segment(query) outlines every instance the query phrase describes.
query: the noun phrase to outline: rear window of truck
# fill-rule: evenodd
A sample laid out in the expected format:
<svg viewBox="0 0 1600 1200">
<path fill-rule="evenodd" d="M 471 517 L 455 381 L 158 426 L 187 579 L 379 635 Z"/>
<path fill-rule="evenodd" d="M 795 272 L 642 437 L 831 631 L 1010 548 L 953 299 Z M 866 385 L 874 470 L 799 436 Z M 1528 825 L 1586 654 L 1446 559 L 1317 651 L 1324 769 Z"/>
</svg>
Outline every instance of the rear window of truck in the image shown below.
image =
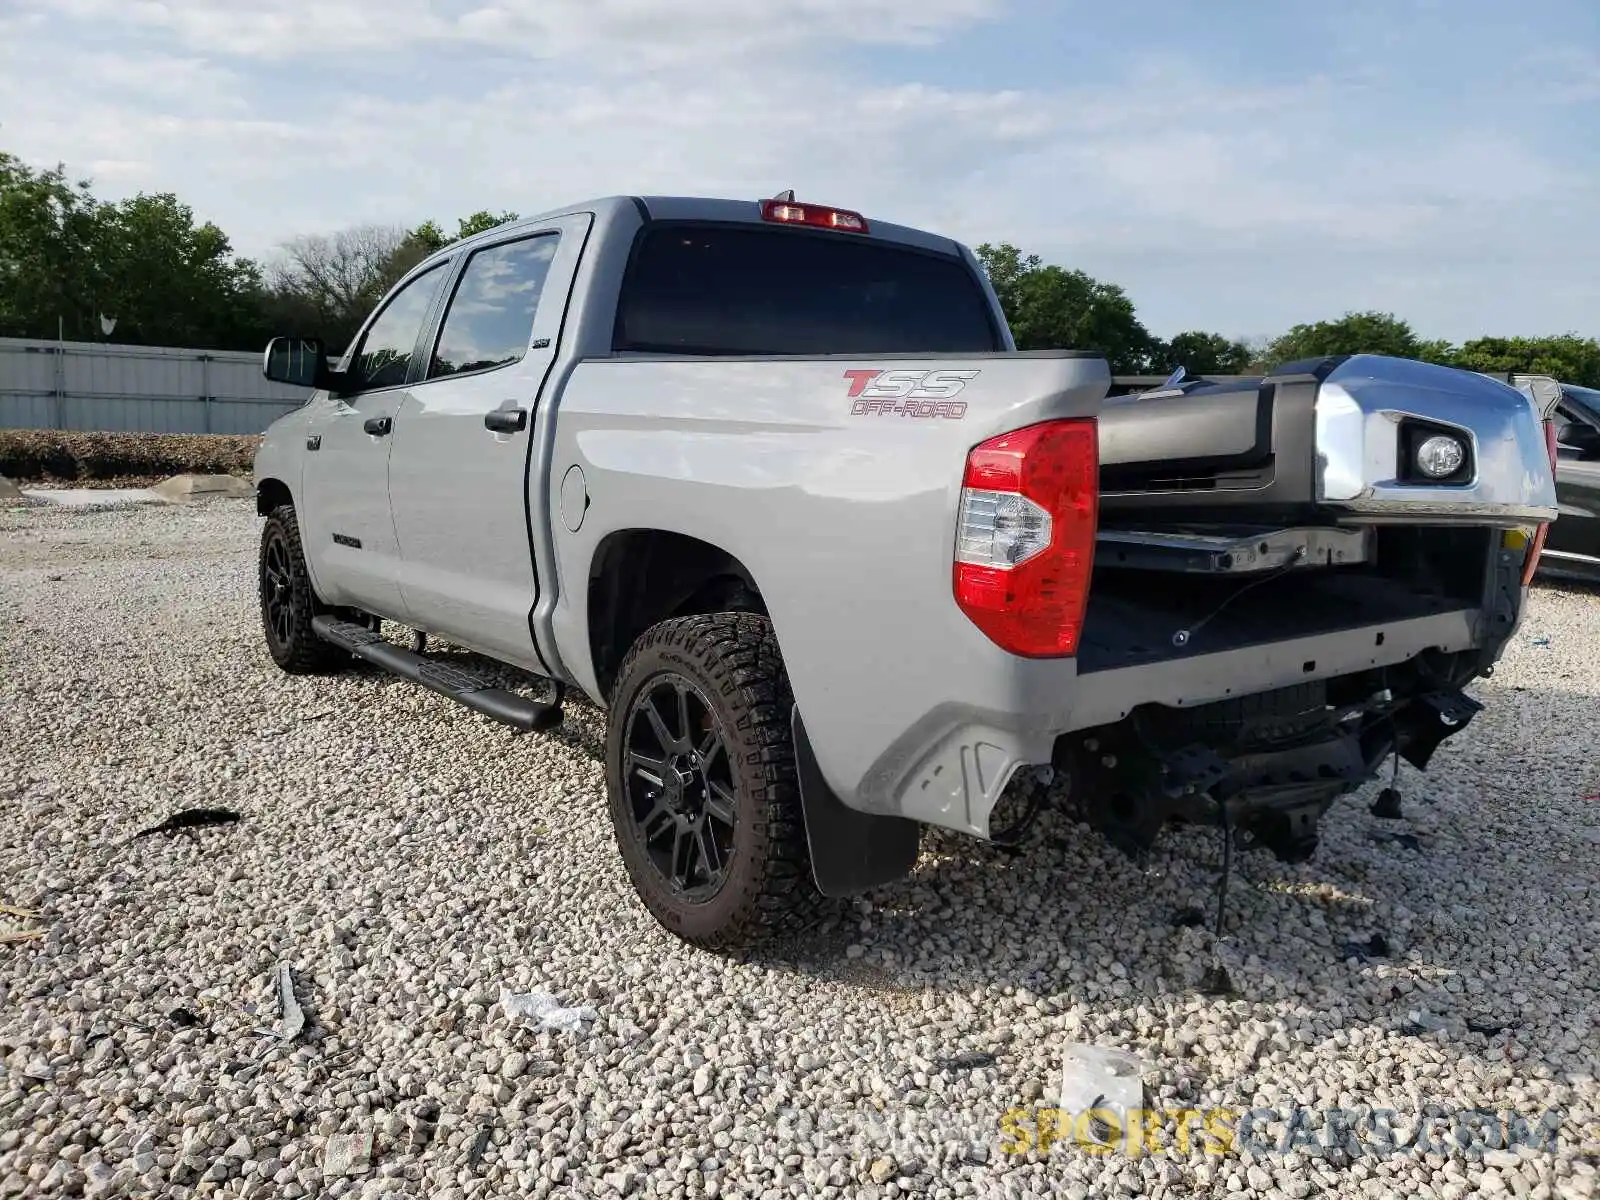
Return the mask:
<svg viewBox="0 0 1600 1200">
<path fill-rule="evenodd" d="M 982 286 L 962 259 L 859 236 L 765 227 L 663 223 L 647 227 L 635 248 L 621 291 L 614 340 L 615 350 L 662 354 L 745 356 L 886 353 L 984 353 L 1003 349 Z"/>
</svg>

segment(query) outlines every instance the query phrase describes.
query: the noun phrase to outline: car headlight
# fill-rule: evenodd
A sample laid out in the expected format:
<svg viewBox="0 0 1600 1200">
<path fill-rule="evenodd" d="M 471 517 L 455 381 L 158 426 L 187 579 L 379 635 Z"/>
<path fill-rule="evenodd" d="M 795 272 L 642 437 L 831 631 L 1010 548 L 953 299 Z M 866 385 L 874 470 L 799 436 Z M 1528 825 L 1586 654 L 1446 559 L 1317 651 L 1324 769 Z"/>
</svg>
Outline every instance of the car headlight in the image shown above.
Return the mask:
<svg viewBox="0 0 1600 1200">
<path fill-rule="evenodd" d="M 1460 469 L 1466 458 L 1466 447 L 1460 439 L 1446 434 L 1435 434 L 1422 441 L 1415 451 L 1416 468 L 1425 476 L 1432 479 L 1442 479 L 1451 476 Z"/>
</svg>

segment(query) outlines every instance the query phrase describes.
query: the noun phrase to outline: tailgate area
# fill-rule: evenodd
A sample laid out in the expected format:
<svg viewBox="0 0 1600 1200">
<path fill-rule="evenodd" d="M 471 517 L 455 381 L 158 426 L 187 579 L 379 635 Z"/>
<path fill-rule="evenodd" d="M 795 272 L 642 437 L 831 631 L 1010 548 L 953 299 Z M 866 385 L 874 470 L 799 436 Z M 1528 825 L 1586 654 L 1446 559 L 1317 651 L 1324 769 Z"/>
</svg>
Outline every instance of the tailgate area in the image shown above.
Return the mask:
<svg viewBox="0 0 1600 1200">
<path fill-rule="evenodd" d="M 1170 572 L 1124 568 L 1109 556 L 1098 554 L 1078 656 L 1080 675 L 1140 666 L 1484 607 L 1493 564 L 1500 553 L 1500 531 L 1480 528 L 1424 528 L 1398 526 L 1373 529 L 1372 561 L 1346 566 L 1303 566 L 1257 574 Z"/>
</svg>

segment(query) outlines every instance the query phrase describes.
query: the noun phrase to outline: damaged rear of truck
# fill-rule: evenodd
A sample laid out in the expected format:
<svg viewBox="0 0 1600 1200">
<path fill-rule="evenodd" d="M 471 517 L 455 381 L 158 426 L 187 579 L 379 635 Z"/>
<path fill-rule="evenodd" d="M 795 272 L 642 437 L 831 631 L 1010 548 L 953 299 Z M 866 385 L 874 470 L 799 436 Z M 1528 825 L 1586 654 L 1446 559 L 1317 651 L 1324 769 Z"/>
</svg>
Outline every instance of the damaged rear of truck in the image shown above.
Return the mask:
<svg viewBox="0 0 1600 1200">
<path fill-rule="evenodd" d="M 1519 622 L 1545 523 L 1555 516 L 1548 425 L 1514 390 L 1484 376 L 1384 357 L 1350 356 L 1286 364 L 1264 378 L 1190 384 L 1110 403 L 1100 416 L 1100 526 L 1078 660 L 1079 684 L 1093 696 L 1053 747 L 1052 762 L 1068 772 L 1084 813 L 1118 845 L 1137 854 L 1168 820 L 1216 822 L 1292 862 L 1315 852 L 1319 819 L 1334 799 L 1372 778 L 1391 754 L 1424 769 L 1441 742 L 1464 728 L 1481 706 L 1463 689 L 1490 671 Z"/>
<path fill-rule="evenodd" d="M 578 289 L 584 322 L 605 335 L 561 383 L 546 491 L 553 512 L 577 470 L 593 505 L 553 539 L 558 579 L 545 598 L 553 649 L 583 691 L 627 715 L 626 652 L 661 619 L 737 607 L 760 617 L 781 649 L 782 689 L 792 693 L 790 741 L 812 877 L 823 894 L 850 895 L 910 871 L 925 823 L 994 839 L 1019 833 L 995 808 L 1012 781 L 1048 775 L 1113 843 L 1138 855 L 1169 821 L 1213 822 L 1290 860 L 1314 853 L 1320 816 L 1397 754 L 1419 767 L 1479 709 L 1466 685 L 1489 671 L 1519 623 L 1543 525 L 1556 515 L 1548 425 L 1529 396 L 1480 374 L 1372 355 L 1289 363 L 1258 379 L 1184 382 L 1133 397 L 1112 397 L 1109 365 L 1095 352 L 1017 352 L 998 303 L 970 250 L 942 237 L 814 207 L 646 201 L 617 287 Z M 661 789 L 651 768 L 630 773 L 625 756 L 612 765 L 611 789 L 647 812 Z M 690 928 L 691 892 L 674 884 L 652 907 L 674 929 Z"/>
<path fill-rule="evenodd" d="M 1480 709 L 1465 688 L 1490 670 L 1519 623 L 1543 527 L 1555 514 L 1547 430 L 1527 396 L 1477 374 L 1368 355 L 1289 364 L 1258 380 L 1197 383 L 1110 401 L 1105 360 L 1069 352 L 971 354 L 734 360 L 652 358 L 579 368 L 564 393 L 554 462 L 581 462 L 594 495 L 607 495 L 564 552 L 563 577 L 599 580 L 602 603 L 553 619 L 560 642 L 594 644 L 592 695 L 608 694 L 613 664 L 650 618 L 627 614 L 657 588 L 632 589 L 642 526 L 691 532 L 695 542 L 670 541 L 677 590 L 691 612 L 713 576 L 736 585 L 725 592 L 772 624 L 794 700 L 792 738 L 812 873 L 823 894 L 844 895 L 893 880 L 912 869 L 923 823 L 1002 840 L 1020 832 L 990 819 L 1013 779 L 1043 776 L 1120 849 L 1141 855 L 1169 821 L 1213 823 L 1290 861 L 1313 854 L 1323 813 L 1398 755 L 1419 768 Z M 618 399 L 647 391 L 675 417 L 632 424 Z"/>
<path fill-rule="evenodd" d="M 1140 856 L 1168 822 L 1206 822 L 1292 862 L 1312 855 L 1329 804 L 1377 775 L 1393 755 L 1424 769 L 1443 740 L 1464 729 L 1481 706 L 1465 689 L 1490 671 L 1519 623 L 1544 526 L 1555 515 L 1547 425 L 1525 395 L 1481 375 L 1382 357 L 1350 356 L 1287 364 L 1260 379 L 1178 383 L 1157 392 L 1106 400 L 1104 363 L 1067 354 L 955 363 L 967 418 L 990 426 L 983 434 L 907 430 L 905 383 L 926 386 L 930 373 L 862 363 L 836 372 L 864 440 L 888 441 L 876 450 L 878 495 L 856 491 L 849 517 L 810 505 L 779 523 L 809 586 L 763 590 L 795 689 L 797 751 L 816 879 L 825 892 L 846 893 L 908 871 L 916 856 L 915 823 L 933 823 L 1000 840 L 1019 834 L 990 820 L 1008 783 L 1031 769 L 1122 850 Z M 960 445 L 964 461 L 935 478 L 936 446 Z"/>
</svg>

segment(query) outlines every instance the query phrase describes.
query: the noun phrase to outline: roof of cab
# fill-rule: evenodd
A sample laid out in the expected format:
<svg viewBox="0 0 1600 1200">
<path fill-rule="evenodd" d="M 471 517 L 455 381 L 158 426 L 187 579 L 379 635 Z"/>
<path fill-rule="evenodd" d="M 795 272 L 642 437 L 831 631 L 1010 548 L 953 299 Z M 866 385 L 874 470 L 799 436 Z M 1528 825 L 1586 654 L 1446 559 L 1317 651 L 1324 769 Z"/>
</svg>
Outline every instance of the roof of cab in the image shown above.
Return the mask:
<svg viewBox="0 0 1600 1200">
<path fill-rule="evenodd" d="M 564 216 L 590 212 L 603 221 L 631 208 L 649 220 L 676 221 L 685 220 L 761 223 L 761 200 L 679 196 L 630 196 L 614 195 L 575 203 L 495 227 L 441 249 L 440 254 L 523 227 L 530 227 Z M 867 214 L 867 235 L 840 232 L 834 236 L 892 241 L 946 254 L 959 253 L 959 244 L 947 237 L 910 227 L 876 220 Z M 797 203 L 826 203 L 798 199 Z"/>
</svg>

